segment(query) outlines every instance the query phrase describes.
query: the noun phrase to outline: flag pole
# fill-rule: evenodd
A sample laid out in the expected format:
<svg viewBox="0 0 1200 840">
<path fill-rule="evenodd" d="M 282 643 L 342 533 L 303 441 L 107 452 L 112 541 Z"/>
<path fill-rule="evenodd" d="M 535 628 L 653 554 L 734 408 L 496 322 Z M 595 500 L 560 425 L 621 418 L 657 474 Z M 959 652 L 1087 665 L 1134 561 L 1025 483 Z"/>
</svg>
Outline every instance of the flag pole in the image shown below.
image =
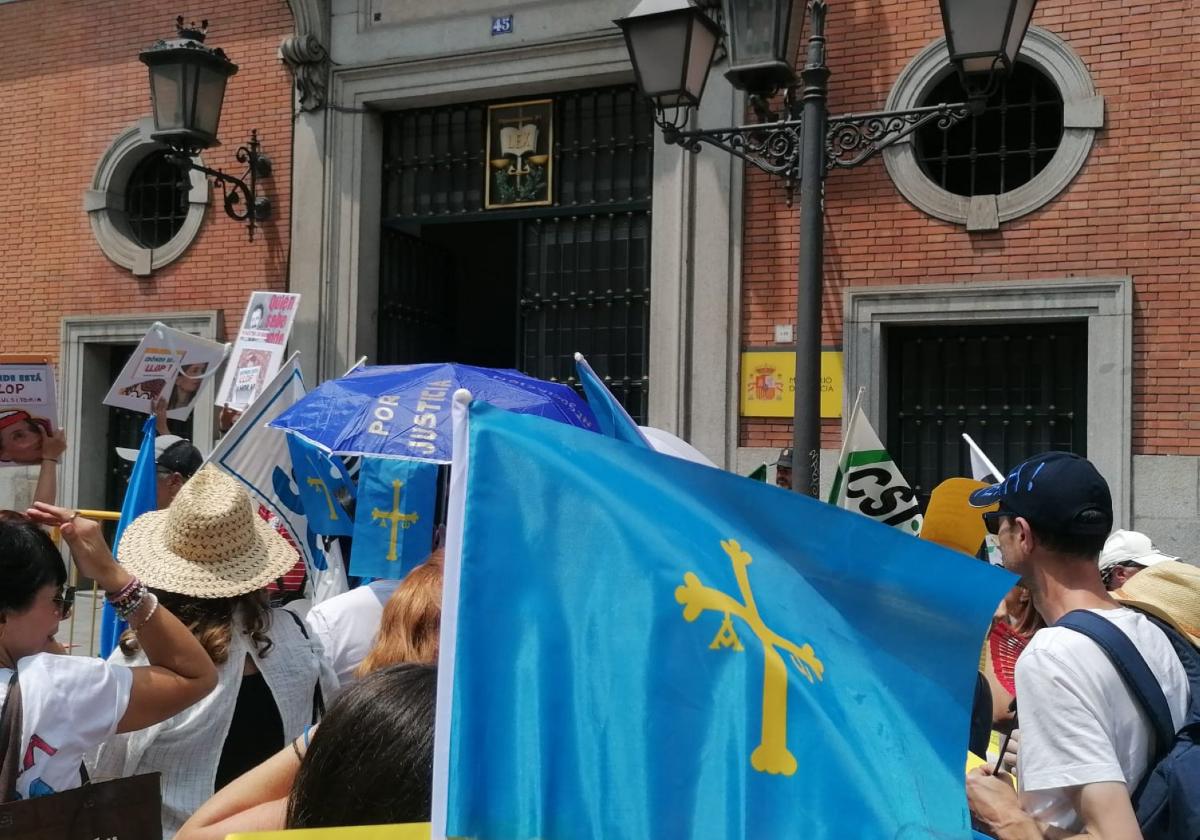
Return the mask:
<svg viewBox="0 0 1200 840">
<path fill-rule="evenodd" d="M 843 435 L 843 439 L 836 465 L 828 503 L 837 505 L 837 497 L 840 493 L 840 485 L 843 478 L 843 466 L 848 444 L 852 437 L 854 427 L 865 391 L 865 386 L 860 386 L 857 392 L 853 407 Z"/>
<path fill-rule="evenodd" d="M 847 445 L 852 436 L 853 425 L 858 415 L 862 400 L 865 394 L 866 386 L 860 386 L 857 392 L 855 400 L 845 432 L 837 463 L 839 469 L 845 456 Z"/>
</svg>

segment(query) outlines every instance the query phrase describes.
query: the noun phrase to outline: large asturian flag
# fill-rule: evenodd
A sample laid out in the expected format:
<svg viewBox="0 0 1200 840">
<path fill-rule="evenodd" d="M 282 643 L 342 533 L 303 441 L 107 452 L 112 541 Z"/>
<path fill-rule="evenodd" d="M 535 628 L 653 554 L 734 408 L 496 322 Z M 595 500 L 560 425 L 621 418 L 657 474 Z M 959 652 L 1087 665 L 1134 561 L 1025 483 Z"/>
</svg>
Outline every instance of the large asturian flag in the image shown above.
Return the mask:
<svg viewBox="0 0 1200 840">
<path fill-rule="evenodd" d="M 582 431 L 468 401 L 461 391 L 455 398 L 456 423 L 449 509 L 434 763 L 433 838 L 469 837 L 481 840 L 668 838 L 960 838 L 970 836 L 963 770 L 980 643 L 995 607 L 1014 580 L 1011 575 L 810 498 Z"/>
<path fill-rule="evenodd" d="M 828 500 L 830 504 L 859 513 L 910 534 L 919 534 L 922 522 L 922 514 L 915 494 L 884 447 L 875 431 L 861 409 L 861 405 L 856 403 L 845 434 L 841 455 Z"/>
<path fill-rule="evenodd" d="M 113 545 L 115 558 L 120 561 L 119 542 L 129 524 L 144 513 L 157 509 L 156 420 L 152 415 L 144 422 L 141 442 L 137 457 L 132 468 L 114 535 Z M 116 647 L 123 632 L 128 625 L 117 615 L 111 604 L 105 601 L 102 610 L 99 652 L 101 657 L 107 657 Z"/>
<path fill-rule="evenodd" d="M 293 469 L 285 433 L 266 424 L 304 395 L 305 391 L 297 354 L 293 354 L 220 442 L 208 460 L 241 481 L 261 508 L 298 550 L 305 563 L 314 603 L 347 590 L 346 574 L 339 546 L 335 540 L 325 540 L 309 526 Z"/>
</svg>

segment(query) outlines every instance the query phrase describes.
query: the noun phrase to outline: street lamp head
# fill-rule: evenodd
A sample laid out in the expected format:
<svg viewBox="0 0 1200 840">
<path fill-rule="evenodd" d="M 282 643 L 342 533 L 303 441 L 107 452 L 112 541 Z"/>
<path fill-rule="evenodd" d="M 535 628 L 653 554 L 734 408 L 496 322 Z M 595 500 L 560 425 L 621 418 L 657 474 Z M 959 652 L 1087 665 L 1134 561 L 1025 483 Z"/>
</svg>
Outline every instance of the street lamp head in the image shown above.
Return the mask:
<svg viewBox="0 0 1200 840">
<path fill-rule="evenodd" d="M 690 0 L 642 0 L 628 16 L 613 21 L 623 30 L 639 89 L 654 105 L 660 113 L 667 109 L 698 107 L 721 33 L 720 28 Z"/>
<path fill-rule="evenodd" d="M 768 95 L 793 83 L 795 79 L 793 64 L 797 52 L 799 27 L 794 34 L 791 30 L 793 0 L 722 0 L 725 29 L 728 37 L 729 67 L 725 74 L 734 87 L 758 95 Z"/>
<path fill-rule="evenodd" d="M 964 87 L 968 92 L 985 98 L 1003 82 L 1014 66 L 1031 19 L 1037 0 L 940 0 L 943 22 L 951 61 L 958 70 Z"/>
<path fill-rule="evenodd" d="M 227 79 L 237 72 L 237 66 L 230 61 L 222 50 L 204 45 L 208 22 L 186 25 L 182 16 L 176 19 L 177 38 L 160 40 L 139 54 L 139 59 L 148 66 L 155 128 L 152 138 L 190 156 L 204 149 L 219 145 L 217 134 Z"/>
</svg>

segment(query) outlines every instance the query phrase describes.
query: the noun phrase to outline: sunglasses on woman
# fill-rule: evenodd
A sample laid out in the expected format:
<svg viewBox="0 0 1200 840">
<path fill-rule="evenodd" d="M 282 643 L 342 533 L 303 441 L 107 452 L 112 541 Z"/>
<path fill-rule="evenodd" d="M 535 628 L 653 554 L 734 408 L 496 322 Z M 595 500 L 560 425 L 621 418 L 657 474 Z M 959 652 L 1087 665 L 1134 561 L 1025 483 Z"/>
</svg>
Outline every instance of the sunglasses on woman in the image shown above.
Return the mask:
<svg viewBox="0 0 1200 840">
<path fill-rule="evenodd" d="M 61 591 L 61 593 L 52 599 L 53 603 L 57 606 L 62 620 L 69 618 L 72 613 L 75 600 L 76 587 L 72 586 L 66 586 Z"/>
</svg>

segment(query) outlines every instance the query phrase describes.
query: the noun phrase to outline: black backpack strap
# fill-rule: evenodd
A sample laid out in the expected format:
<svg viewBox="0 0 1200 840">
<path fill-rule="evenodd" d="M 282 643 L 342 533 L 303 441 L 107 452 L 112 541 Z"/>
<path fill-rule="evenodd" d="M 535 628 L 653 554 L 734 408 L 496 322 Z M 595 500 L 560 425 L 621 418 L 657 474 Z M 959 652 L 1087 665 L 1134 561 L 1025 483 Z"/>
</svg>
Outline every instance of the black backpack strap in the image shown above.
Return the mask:
<svg viewBox="0 0 1200 840">
<path fill-rule="evenodd" d="M 1155 676 L 1134 644 L 1115 624 L 1094 613 L 1084 610 L 1075 610 L 1062 617 L 1055 625 L 1068 628 L 1087 636 L 1103 650 L 1149 717 L 1157 739 L 1156 759 L 1166 754 L 1174 742 L 1176 733 L 1167 699 Z"/>
<path fill-rule="evenodd" d="M 21 752 L 20 748 L 21 734 L 21 699 L 17 673 L 14 667 L 9 683 L 2 714 L 0 714 L 0 803 L 16 801 L 16 780 L 20 773 Z"/>
</svg>

